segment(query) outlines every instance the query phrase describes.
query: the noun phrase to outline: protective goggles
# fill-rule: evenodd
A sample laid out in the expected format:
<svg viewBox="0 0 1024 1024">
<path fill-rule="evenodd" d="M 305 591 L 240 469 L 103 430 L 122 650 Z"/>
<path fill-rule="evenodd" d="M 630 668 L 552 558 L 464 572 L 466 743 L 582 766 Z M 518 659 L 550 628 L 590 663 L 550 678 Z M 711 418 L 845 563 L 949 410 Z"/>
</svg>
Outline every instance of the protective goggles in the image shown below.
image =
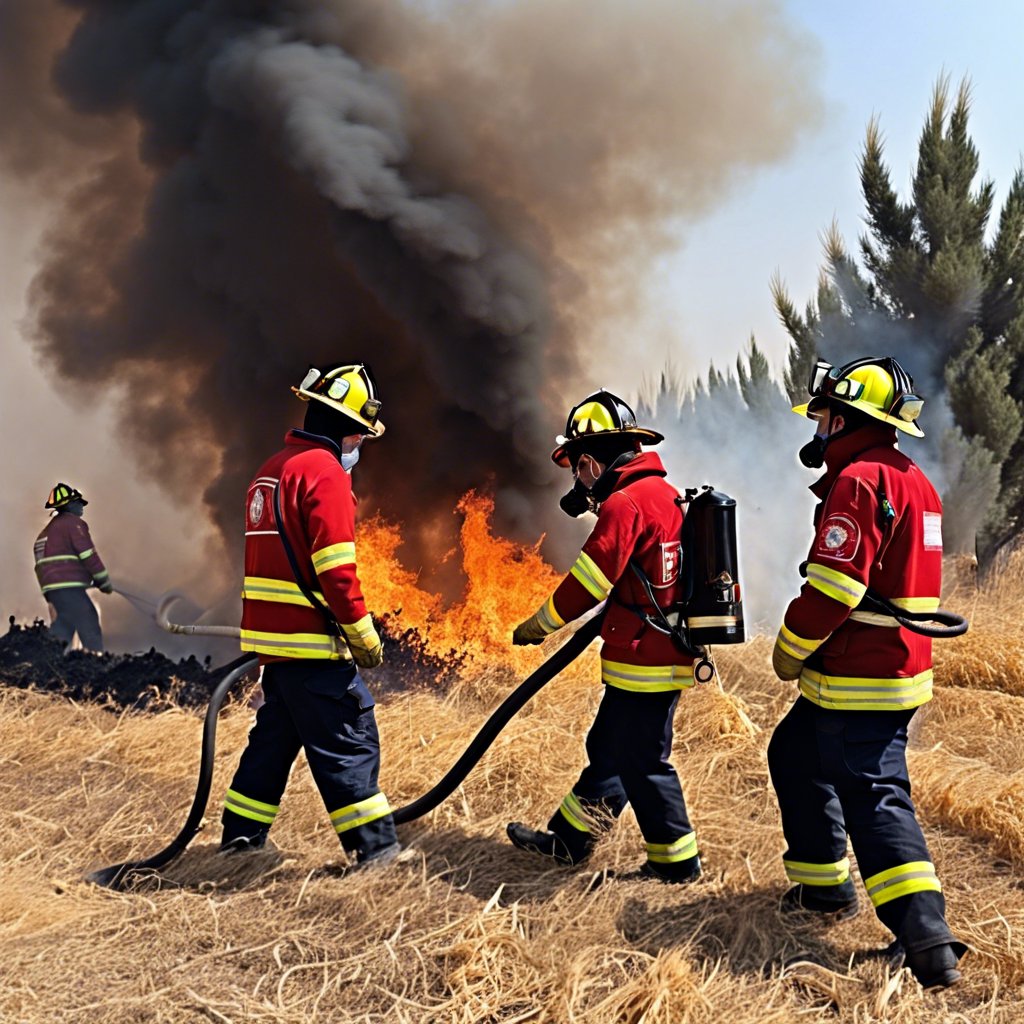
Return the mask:
<svg viewBox="0 0 1024 1024">
<path fill-rule="evenodd" d="M 848 376 L 857 369 L 869 365 L 878 366 L 887 372 L 893 381 L 894 389 L 893 399 L 889 406 L 879 411 L 909 423 L 918 420 L 925 400 L 913 393 L 913 379 L 893 357 L 878 358 L 869 356 L 838 367 L 824 361 L 817 361 L 812 368 L 808 385 L 808 391 L 812 398 L 835 398 L 852 402 L 862 398 L 867 388 L 867 383 Z"/>
</svg>

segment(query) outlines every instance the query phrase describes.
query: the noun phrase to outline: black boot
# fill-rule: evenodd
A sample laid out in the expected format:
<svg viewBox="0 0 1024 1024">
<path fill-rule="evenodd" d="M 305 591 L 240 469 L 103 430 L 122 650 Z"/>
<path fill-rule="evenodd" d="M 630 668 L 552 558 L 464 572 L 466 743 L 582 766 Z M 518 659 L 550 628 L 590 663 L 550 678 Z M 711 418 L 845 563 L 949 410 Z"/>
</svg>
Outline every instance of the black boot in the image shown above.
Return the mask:
<svg viewBox="0 0 1024 1024">
<path fill-rule="evenodd" d="M 545 832 L 532 829 L 519 822 L 514 822 L 507 825 L 507 834 L 513 845 L 522 850 L 549 858 L 562 865 L 570 866 L 580 863 L 586 856 L 575 855 L 563 841 L 552 832 Z"/>
<path fill-rule="evenodd" d="M 836 921 L 849 919 L 857 915 L 860 909 L 856 891 L 852 886 L 835 886 L 821 887 L 798 884 L 787 891 L 782 898 L 779 909 L 783 914 L 803 911 L 832 916 Z"/>
<path fill-rule="evenodd" d="M 925 989 L 950 987 L 962 979 L 962 975 L 957 966 L 962 952 L 967 948 L 958 943 L 949 943 L 910 953 L 906 952 L 904 958 L 904 965 L 908 967 L 914 976 Z"/>
<path fill-rule="evenodd" d="M 360 870 L 372 867 L 380 867 L 390 863 L 396 858 L 402 849 L 401 845 L 398 841 L 369 851 L 359 850 L 357 854 L 357 861 L 354 867 Z"/>
<path fill-rule="evenodd" d="M 251 835 L 239 835 L 229 836 L 226 832 L 223 837 L 218 852 L 226 854 L 240 854 L 254 852 L 261 849 L 266 845 L 267 831 L 256 831 Z"/>
<path fill-rule="evenodd" d="M 668 863 L 661 863 L 648 860 L 639 870 L 642 877 L 653 878 L 665 883 L 676 884 L 687 884 L 697 880 L 701 875 L 702 871 L 699 857 L 694 856 L 680 862 Z"/>
</svg>

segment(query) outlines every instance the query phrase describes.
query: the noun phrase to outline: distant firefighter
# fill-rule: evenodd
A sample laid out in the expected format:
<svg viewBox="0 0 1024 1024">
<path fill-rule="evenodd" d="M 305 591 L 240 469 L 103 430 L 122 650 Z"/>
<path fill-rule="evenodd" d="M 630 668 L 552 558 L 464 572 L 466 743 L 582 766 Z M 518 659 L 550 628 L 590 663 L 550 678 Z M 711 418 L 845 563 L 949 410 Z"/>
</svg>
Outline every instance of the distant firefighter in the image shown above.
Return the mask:
<svg viewBox="0 0 1024 1024">
<path fill-rule="evenodd" d="M 840 918 L 855 913 L 858 903 L 847 855 L 848 836 L 868 895 L 880 920 L 894 935 L 914 976 L 927 988 L 951 985 L 961 977 L 956 964 L 965 950 L 946 925 L 944 896 L 911 800 L 906 757 L 908 727 L 916 709 L 932 698 L 932 640 L 902 625 L 875 600 L 912 613 L 938 610 L 942 568 L 941 502 L 921 468 L 897 448 L 897 431 L 923 437 L 916 422 L 924 401 L 913 392 L 913 380 L 893 358 L 867 358 L 838 367 L 818 362 L 809 381 L 810 402 L 793 410 L 817 421 L 815 436 L 799 453 L 804 466 L 826 470 L 811 489 L 819 500 L 804 587 L 788 607 L 774 648 L 773 665 L 780 679 L 798 681 L 799 697 L 772 737 L 767 754 L 788 847 L 783 863 L 792 887 L 783 898 L 783 911 L 805 911 Z"/>
<path fill-rule="evenodd" d="M 513 644 L 536 644 L 607 599 L 608 608 L 602 629 L 601 669 L 605 692 L 586 740 L 587 765 L 542 832 L 513 821 L 506 830 L 513 845 L 564 864 L 579 864 L 589 856 L 602 831 L 631 803 L 647 847 L 641 874 L 667 882 L 688 883 L 701 875 L 696 834 L 689 820 L 680 783 L 670 759 L 674 711 L 681 691 L 694 685 L 694 658 L 680 650 L 669 636 L 648 627 L 645 615 L 654 610 L 630 564 L 633 559 L 652 584 L 660 606 L 671 607 L 681 589 L 680 562 L 683 510 L 658 455 L 641 449 L 641 443 L 658 444 L 663 435 L 637 425 L 634 411 L 618 397 L 601 389 L 570 411 L 565 436 L 559 437 L 551 459 L 571 472 L 576 483 L 560 502 L 563 510 L 574 518 L 589 510 L 597 513 L 597 523 L 568 574 L 535 614 L 515 628 Z"/>
<path fill-rule="evenodd" d="M 276 817 L 292 765 L 301 748 L 343 848 L 361 865 L 386 863 L 400 851 L 391 809 L 378 784 L 380 749 L 373 698 L 358 670 L 382 664 L 382 644 L 365 604 L 357 571 L 354 498 L 350 476 L 366 440 L 383 434 L 377 388 L 369 369 L 362 364 L 339 364 L 311 370 L 294 391 L 307 405 L 303 429 L 288 431 L 284 448 L 266 461 L 249 484 L 245 508 L 245 562 L 241 647 L 260 655 L 264 700 L 224 802 L 222 851 L 238 853 L 261 848 Z"/>
<path fill-rule="evenodd" d="M 69 646 L 77 632 L 83 648 L 103 652 L 103 639 L 97 609 L 85 590 L 94 585 L 108 595 L 113 589 L 106 568 L 94 546 L 88 526 L 82 517 L 86 500 L 78 489 L 60 481 L 51 491 L 44 507 L 56 512 L 34 543 L 35 571 L 44 597 L 56 610 L 56 618 L 50 628 L 52 633 Z"/>
</svg>

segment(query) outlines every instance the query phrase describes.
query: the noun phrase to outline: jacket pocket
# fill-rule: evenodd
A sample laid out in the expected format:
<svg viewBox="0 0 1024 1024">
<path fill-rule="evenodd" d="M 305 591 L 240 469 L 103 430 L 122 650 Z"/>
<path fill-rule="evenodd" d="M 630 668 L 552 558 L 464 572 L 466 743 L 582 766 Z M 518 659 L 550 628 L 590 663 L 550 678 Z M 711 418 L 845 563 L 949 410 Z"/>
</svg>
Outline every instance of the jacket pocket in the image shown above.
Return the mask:
<svg viewBox="0 0 1024 1024">
<path fill-rule="evenodd" d="M 637 614 L 621 604 L 610 603 L 602 628 L 601 637 L 613 647 L 628 647 L 633 641 L 637 639 L 646 626 L 646 622 Z"/>
</svg>

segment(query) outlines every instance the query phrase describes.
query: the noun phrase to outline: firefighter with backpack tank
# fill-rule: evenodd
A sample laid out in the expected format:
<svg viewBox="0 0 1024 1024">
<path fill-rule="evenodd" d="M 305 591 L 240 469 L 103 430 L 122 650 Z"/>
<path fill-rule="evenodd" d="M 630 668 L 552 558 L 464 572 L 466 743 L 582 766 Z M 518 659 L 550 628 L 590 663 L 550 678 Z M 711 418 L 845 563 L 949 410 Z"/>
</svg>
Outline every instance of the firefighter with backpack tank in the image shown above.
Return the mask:
<svg viewBox="0 0 1024 1024">
<path fill-rule="evenodd" d="M 87 501 L 79 490 L 60 481 L 50 492 L 44 507 L 55 513 L 36 539 L 34 546 L 35 570 L 43 595 L 57 614 L 49 629 L 69 649 L 76 632 L 84 649 L 101 653 L 104 649 L 103 638 L 97 610 L 86 590 L 94 586 L 106 595 L 114 591 L 108 572 L 93 543 L 87 523 L 82 517 Z"/>
<path fill-rule="evenodd" d="M 284 448 L 260 467 L 248 489 L 245 510 L 245 572 L 241 637 L 241 649 L 259 654 L 264 700 L 224 802 L 222 852 L 240 852 L 261 848 L 275 819 L 294 758 L 302 748 L 341 845 L 361 865 L 387 863 L 400 850 L 388 800 L 379 788 L 380 747 L 372 697 L 358 670 L 382 664 L 382 644 L 364 601 L 358 576 L 355 541 L 355 503 L 350 476 L 365 441 L 384 433 L 376 384 L 368 367 L 360 364 L 337 364 L 322 370 L 311 368 L 295 392 L 307 405 L 303 429 L 288 431 Z"/>
<path fill-rule="evenodd" d="M 819 500 L 804 586 L 788 607 L 774 647 L 773 666 L 780 680 L 798 680 L 799 697 L 773 734 L 768 750 L 769 769 L 780 807 L 786 843 L 783 866 L 792 885 L 783 898 L 782 911 L 804 911 L 840 918 L 856 913 L 858 902 L 846 854 L 849 836 L 864 884 L 878 917 L 896 937 L 892 949 L 925 987 L 945 987 L 960 979 L 957 963 L 965 950 L 946 924 L 944 898 L 911 798 L 906 756 L 908 725 L 916 710 L 932 697 L 932 640 L 895 619 L 900 612 L 929 613 L 939 609 L 942 565 L 941 502 L 921 468 L 897 448 L 897 433 L 923 437 L 917 422 L 923 404 L 910 377 L 894 358 L 865 358 L 837 367 L 818 362 L 809 381 L 810 402 L 793 410 L 817 421 L 816 435 L 799 453 L 804 466 L 826 470 L 811 489 Z"/>
<path fill-rule="evenodd" d="M 696 835 L 688 817 L 679 779 L 670 761 L 673 715 L 681 691 L 694 685 L 694 657 L 681 651 L 669 635 L 649 627 L 643 610 L 648 601 L 643 586 L 628 566 L 632 558 L 643 571 L 660 605 L 669 608 L 679 595 L 683 507 L 658 455 L 641 449 L 641 443 L 659 444 L 663 435 L 637 425 L 634 411 L 616 395 L 600 389 L 570 411 L 564 436 L 559 436 L 551 459 L 559 466 L 571 469 L 576 482 L 559 504 L 573 518 L 588 511 L 597 512 L 597 523 L 568 574 L 535 614 L 515 628 L 512 642 L 517 645 L 536 644 L 607 599 L 608 607 L 602 627 L 601 669 L 605 692 L 585 744 L 589 762 L 542 832 L 515 821 L 506 830 L 513 845 L 569 866 L 586 860 L 603 830 L 631 803 L 646 844 L 647 859 L 640 873 L 668 882 L 685 883 L 697 879 L 701 871 Z"/>
</svg>

